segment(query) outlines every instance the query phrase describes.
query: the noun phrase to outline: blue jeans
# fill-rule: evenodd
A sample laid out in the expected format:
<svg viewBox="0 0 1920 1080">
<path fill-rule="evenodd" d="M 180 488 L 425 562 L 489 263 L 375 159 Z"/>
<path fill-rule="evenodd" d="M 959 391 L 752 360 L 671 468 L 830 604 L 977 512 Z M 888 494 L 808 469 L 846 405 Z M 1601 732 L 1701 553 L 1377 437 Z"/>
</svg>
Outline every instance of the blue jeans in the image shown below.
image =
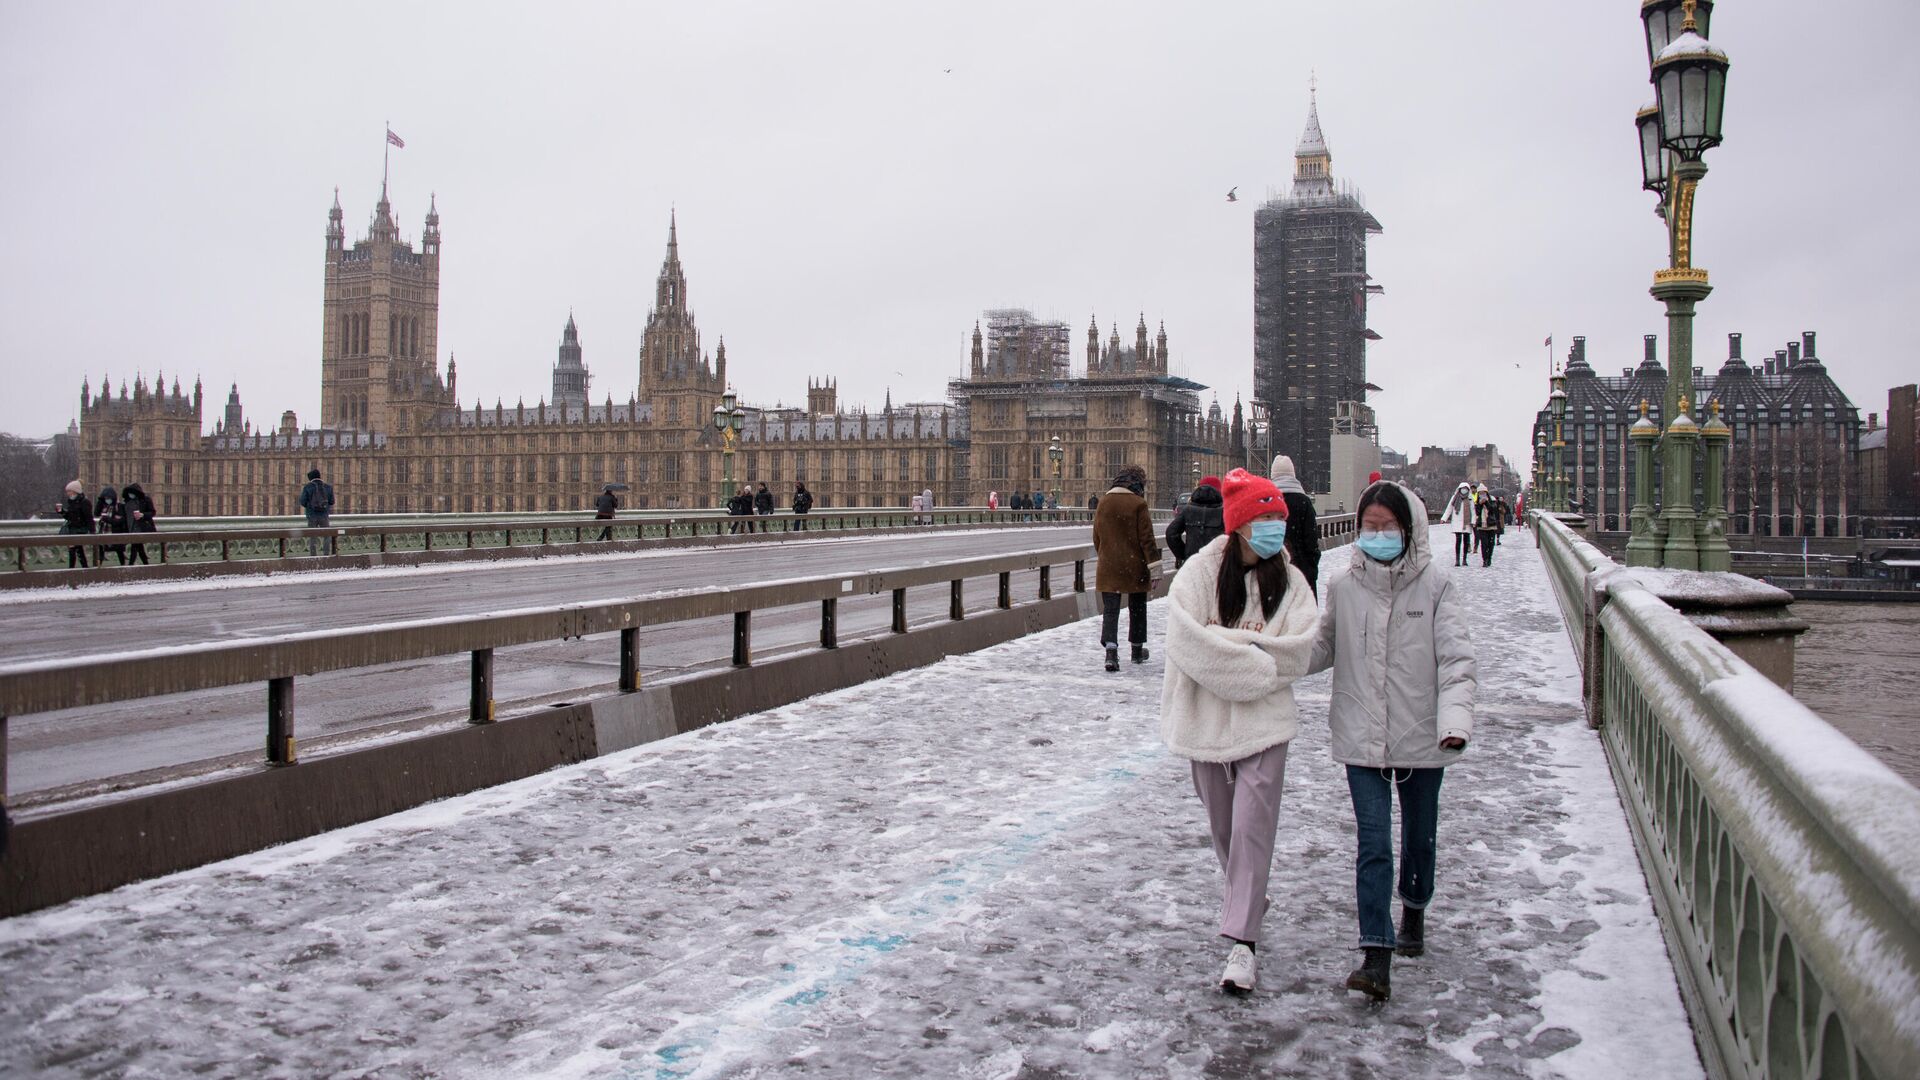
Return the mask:
<svg viewBox="0 0 1920 1080">
<path fill-rule="evenodd" d="M 1391 831 L 1394 791 L 1398 789 L 1402 823 L 1398 893 L 1405 906 L 1423 910 L 1434 896 L 1438 799 L 1444 768 L 1388 769 L 1348 765 L 1347 775 L 1357 826 L 1356 889 L 1361 947 L 1395 947 L 1396 941 L 1391 909 L 1394 868 Z"/>
</svg>

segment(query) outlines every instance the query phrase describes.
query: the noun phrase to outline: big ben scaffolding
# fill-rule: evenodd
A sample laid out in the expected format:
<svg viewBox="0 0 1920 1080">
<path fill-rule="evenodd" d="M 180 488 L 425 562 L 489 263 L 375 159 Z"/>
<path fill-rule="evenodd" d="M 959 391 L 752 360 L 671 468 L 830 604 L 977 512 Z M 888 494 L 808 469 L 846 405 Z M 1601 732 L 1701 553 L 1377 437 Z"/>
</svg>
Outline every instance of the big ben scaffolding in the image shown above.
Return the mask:
<svg viewBox="0 0 1920 1080">
<path fill-rule="evenodd" d="M 1292 455 L 1299 479 L 1310 492 L 1328 492 L 1331 479 L 1330 437 L 1343 402 L 1364 407 L 1367 386 L 1365 344 L 1379 336 L 1366 326 L 1367 297 L 1380 291 L 1366 273 L 1366 239 L 1382 230 L 1356 189 L 1331 177 L 1331 157 L 1318 118 L 1316 97 L 1295 153 L 1295 173 L 1289 194 L 1269 199 L 1255 215 L 1255 397 L 1270 426 L 1272 452 Z"/>
</svg>

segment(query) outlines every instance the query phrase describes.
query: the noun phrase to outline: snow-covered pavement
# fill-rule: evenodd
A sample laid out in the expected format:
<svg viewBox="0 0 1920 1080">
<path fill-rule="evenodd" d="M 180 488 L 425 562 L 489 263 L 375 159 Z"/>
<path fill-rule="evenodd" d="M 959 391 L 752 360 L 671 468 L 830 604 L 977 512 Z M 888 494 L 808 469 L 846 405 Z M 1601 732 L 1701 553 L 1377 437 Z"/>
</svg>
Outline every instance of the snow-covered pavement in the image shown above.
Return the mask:
<svg viewBox="0 0 1920 1080">
<path fill-rule="evenodd" d="M 1492 567 L 1454 570 L 1473 607 L 1482 700 L 1475 741 L 1442 790 L 1439 880 L 1426 958 L 1395 963 L 1393 1000 L 1373 1007 L 1341 987 L 1356 962 L 1351 813 L 1342 772 L 1326 755 L 1326 675 L 1302 683 L 1302 734 L 1291 753 L 1257 993 L 1238 1000 L 1216 990 L 1226 948 L 1214 935 L 1220 880 L 1185 764 L 1156 739 L 1160 660 L 1106 675 L 1089 622 L 466 797 L 0 923 L 0 1071 L 49 1076 L 664 1077 L 716 1076 L 1191 1077 L 1298 1075 L 1659 1077 L 1700 1075 L 1669 962 L 1598 740 L 1579 720 L 1577 673 L 1535 549 L 1514 529 Z M 1325 560 L 1327 575 L 1345 572 L 1345 549 Z"/>
</svg>

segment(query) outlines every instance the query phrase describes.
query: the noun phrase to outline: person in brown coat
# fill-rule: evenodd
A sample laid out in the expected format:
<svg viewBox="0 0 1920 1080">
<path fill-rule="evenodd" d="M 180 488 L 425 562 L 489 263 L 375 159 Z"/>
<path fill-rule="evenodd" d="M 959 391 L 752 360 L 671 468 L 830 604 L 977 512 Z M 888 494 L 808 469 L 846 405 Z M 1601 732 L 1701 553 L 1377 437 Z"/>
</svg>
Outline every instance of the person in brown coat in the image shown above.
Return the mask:
<svg viewBox="0 0 1920 1080">
<path fill-rule="evenodd" d="M 1117 475 L 1111 489 L 1099 497 L 1094 519 L 1093 538 L 1098 557 L 1096 583 L 1102 602 L 1101 642 L 1105 651 L 1106 671 L 1119 671 L 1118 642 L 1118 617 L 1123 594 L 1129 610 L 1129 636 L 1134 664 L 1143 663 L 1147 660 L 1147 596 L 1162 556 L 1145 498 L 1146 473 L 1139 466 L 1127 466 Z"/>
</svg>

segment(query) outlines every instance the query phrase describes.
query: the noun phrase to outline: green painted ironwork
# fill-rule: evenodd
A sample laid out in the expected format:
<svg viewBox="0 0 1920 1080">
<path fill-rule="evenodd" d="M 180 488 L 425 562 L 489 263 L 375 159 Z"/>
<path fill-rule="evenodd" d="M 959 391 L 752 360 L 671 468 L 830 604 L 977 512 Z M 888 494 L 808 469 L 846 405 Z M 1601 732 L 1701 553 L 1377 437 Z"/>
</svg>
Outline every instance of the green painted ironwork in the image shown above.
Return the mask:
<svg viewBox="0 0 1920 1080">
<path fill-rule="evenodd" d="M 1586 678 L 1589 721 L 1598 727 L 1656 902 L 1710 1075 L 1770 1078 L 1890 1078 L 1920 1074 L 1920 792 L 1657 597 L 1549 513 L 1529 514 Z"/>
</svg>

